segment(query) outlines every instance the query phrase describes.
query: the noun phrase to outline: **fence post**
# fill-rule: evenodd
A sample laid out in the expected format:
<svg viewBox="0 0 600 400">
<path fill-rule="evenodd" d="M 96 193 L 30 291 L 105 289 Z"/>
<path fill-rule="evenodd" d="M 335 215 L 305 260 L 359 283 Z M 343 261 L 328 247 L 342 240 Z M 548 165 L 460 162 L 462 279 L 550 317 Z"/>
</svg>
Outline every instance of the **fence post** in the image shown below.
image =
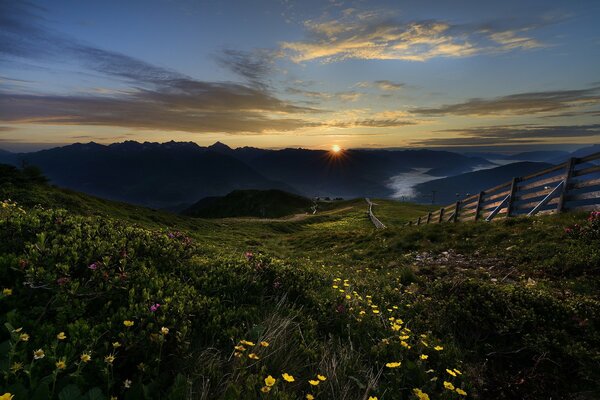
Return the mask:
<svg viewBox="0 0 600 400">
<path fill-rule="evenodd" d="M 440 211 L 438 222 L 439 223 L 441 223 L 443 220 L 444 208 L 441 208 Z"/>
<path fill-rule="evenodd" d="M 459 209 L 460 205 L 460 201 L 456 201 L 454 213 L 453 218 L 453 222 L 457 222 L 458 218 Z"/>
<path fill-rule="evenodd" d="M 421 223 L 421 217 L 419 217 L 418 216 L 417 225 L 420 225 Z"/>
<path fill-rule="evenodd" d="M 427 216 L 426 224 L 429 224 L 430 223 L 431 215 L 433 213 L 429 212 Z"/>
<path fill-rule="evenodd" d="M 481 206 L 482 198 L 484 193 L 485 192 L 481 191 L 478 196 L 475 211 L 475 219 L 473 220 L 477 221 L 479 219 L 479 215 Z"/>
<path fill-rule="evenodd" d="M 566 164 L 566 169 L 564 177 L 562 190 L 557 204 L 556 212 L 559 213 L 563 211 L 564 209 L 565 200 L 568 189 L 569 180 L 571 179 L 575 164 L 576 164 L 576 158 L 570 157 Z"/>
<path fill-rule="evenodd" d="M 510 197 L 508 198 L 507 207 L 507 212 L 506 217 L 510 217 L 515 195 L 517 190 L 517 183 L 520 182 L 520 178 L 513 177 L 509 194 Z"/>
</svg>

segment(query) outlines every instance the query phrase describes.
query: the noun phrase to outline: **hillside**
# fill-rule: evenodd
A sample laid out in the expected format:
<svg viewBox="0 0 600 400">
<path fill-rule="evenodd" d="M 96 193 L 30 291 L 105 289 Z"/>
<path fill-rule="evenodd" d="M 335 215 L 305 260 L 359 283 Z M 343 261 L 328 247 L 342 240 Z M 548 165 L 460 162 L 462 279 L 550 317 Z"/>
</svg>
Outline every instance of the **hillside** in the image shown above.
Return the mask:
<svg viewBox="0 0 600 400">
<path fill-rule="evenodd" d="M 103 200 L 103 213 L 86 213 L 85 205 L 99 200 L 46 185 L 32 172 L 29 177 L 13 176 L 19 183 L 1 194 L 17 193 L 21 205 L 5 201 L 0 208 L 0 323 L 8 328 L 0 333 L 0 366 L 18 366 L 0 378 L 0 388 L 20 398 L 121 398 L 300 399 L 309 394 L 318 399 L 415 399 L 419 398 L 532 399 L 560 398 L 593 399 L 600 393 L 600 295 L 600 218 L 579 213 L 533 218 L 519 218 L 493 223 L 467 223 L 405 227 L 405 222 L 430 209 L 426 206 L 376 199 L 375 213 L 389 228 L 377 231 L 367 217 L 365 200 L 348 201 L 335 210 L 298 220 L 220 220 L 214 223 L 197 218 L 177 217 L 154 220 L 145 217 L 157 212 Z M 74 200 L 58 211 L 58 195 Z M 47 202 L 44 209 L 33 207 L 37 198 Z M 32 354 L 41 349 L 45 357 L 34 360 Z"/>
<path fill-rule="evenodd" d="M 432 180 L 418 184 L 414 187 L 417 193 L 417 197 L 424 197 L 431 194 L 432 191 L 436 191 L 435 199 L 437 204 L 449 204 L 467 196 L 469 194 L 475 194 L 482 190 L 487 189 L 511 180 L 512 178 L 525 175 L 548 168 L 552 165 L 547 163 L 529 162 L 519 162 L 488 169 Z"/>
<path fill-rule="evenodd" d="M 272 218 L 277 218 L 294 214 L 309 212 L 312 205 L 313 201 L 307 198 L 282 191 L 276 190 L 268 190 L 264 191 L 256 190 L 238 190 L 221 197 L 211 197 L 202 199 L 187 209 L 182 212 L 182 214 L 195 217 L 210 218 L 245 217 Z"/>
</svg>

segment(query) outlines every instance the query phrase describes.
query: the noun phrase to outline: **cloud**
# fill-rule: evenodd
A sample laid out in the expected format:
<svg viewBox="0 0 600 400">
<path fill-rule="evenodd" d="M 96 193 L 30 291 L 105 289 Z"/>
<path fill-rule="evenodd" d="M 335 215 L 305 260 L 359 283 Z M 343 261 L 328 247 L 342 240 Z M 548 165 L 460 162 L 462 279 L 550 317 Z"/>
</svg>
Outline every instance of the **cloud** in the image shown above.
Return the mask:
<svg viewBox="0 0 600 400">
<path fill-rule="evenodd" d="M 364 119 L 359 119 L 348 121 L 333 121 L 323 124 L 329 127 L 342 128 L 354 128 L 358 127 L 377 128 L 384 128 L 406 126 L 410 125 L 414 125 L 417 123 L 415 121 L 405 120 L 394 118 L 387 119 L 371 118 Z"/>
<path fill-rule="evenodd" d="M 24 3 L 0 2 L 0 21 L 3 28 L 0 32 L 0 55 L 5 57 L 52 61 L 66 61 L 73 60 L 88 69 L 113 78 L 122 79 L 132 84 L 131 90 L 81 95 L 26 94 L 4 90 L 0 92 L 0 121 L 15 123 L 32 123 L 62 125 L 76 124 L 127 127 L 132 128 L 178 130 L 192 132 L 254 133 L 288 131 L 315 125 L 298 115 L 321 112 L 317 109 L 295 105 L 280 99 L 268 91 L 261 82 L 268 72 L 268 66 L 241 52 L 228 51 L 224 60 L 237 73 L 246 77 L 251 85 L 201 81 L 167 68 L 157 66 L 123 54 L 93 47 L 45 28 L 43 19 L 38 15 L 40 10 Z"/>
<path fill-rule="evenodd" d="M 283 42 L 279 45 L 295 63 L 316 60 L 327 62 L 341 61 L 347 59 L 367 59 L 423 61 L 437 57 L 464 57 L 485 53 L 498 53 L 519 50 L 529 50 L 545 46 L 538 40 L 525 34 L 537 25 L 506 26 L 502 27 L 489 24 L 485 26 L 460 25 L 438 20 L 432 20 L 401 22 L 391 19 L 383 14 L 375 12 L 371 13 L 347 14 L 338 19 L 316 21 L 310 20 L 303 23 L 308 33 L 305 41 Z"/>
<path fill-rule="evenodd" d="M 353 91 L 333 92 L 323 92 L 300 89 L 292 87 L 286 88 L 286 93 L 294 95 L 298 95 L 315 99 L 322 100 L 320 101 L 338 100 L 344 102 L 352 102 L 358 100 L 363 94 L 358 92 Z"/>
<path fill-rule="evenodd" d="M 366 88 L 374 87 L 384 91 L 394 91 L 402 89 L 406 86 L 404 83 L 387 80 L 377 80 L 375 81 L 366 81 L 360 82 L 356 84 L 357 87 Z"/>
<path fill-rule="evenodd" d="M 413 145 L 438 146 L 466 146 L 540 143 L 550 138 L 558 138 L 567 140 L 571 139 L 592 138 L 597 138 L 600 134 L 600 124 L 576 125 L 555 125 L 553 126 L 541 125 L 516 124 L 518 125 L 507 125 L 476 127 L 463 129 L 450 129 L 437 132 L 453 134 L 453 137 L 431 138 L 412 142 Z"/>
<path fill-rule="evenodd" d="M 224 49 L 221 53 L 216 56 L 217 62 L 223 67 L 228 69 L 244 79 L 252 85 L 259 87 L 267 87 L 266 83 L 273 70 L 273 63 L 276 53 L 268 50 L 256 50 L 251 52 L 229 49 Z"/>
<path fill-rule="evenodd" d="M 588 89 L 536 92 L 521 93 L 488 99 L 475 98 L 461 103 L 450 104 L 432 108 L 421 108 L 411 109 L 412 113 L 431 116 L 448 115 L 473 115 L 477 116 L 486 115 L 521 115 L 561 111 L 579 107 L 600 104 L 600 86 Z"/>
</svg>

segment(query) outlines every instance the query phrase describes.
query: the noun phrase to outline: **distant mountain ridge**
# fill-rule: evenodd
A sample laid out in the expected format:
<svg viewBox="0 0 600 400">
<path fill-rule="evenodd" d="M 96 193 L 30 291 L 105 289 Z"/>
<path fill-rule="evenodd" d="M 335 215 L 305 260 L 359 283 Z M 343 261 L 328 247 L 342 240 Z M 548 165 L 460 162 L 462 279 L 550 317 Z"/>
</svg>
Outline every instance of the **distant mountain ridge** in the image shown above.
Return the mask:
<svg viewBox="0 0 600 400">
<path fill-rule="evenodd" d="M 204 197 L 221 196 L 238 189 L 277 189 L 306 196 L 355 197 L 388 197 L 394 192 L 388 185 L 389 179 L 399 173 L 411 171 L 415 168 L 429 169 L 451 167 L 461 171 L 468 171 L 483 165 L 492 165 L 487 160 L 445 151 L 425 150 L 345 150 L 337 156 L 326 150 L 289 149 L 273 150 L 245 147 L 234 149 L 220 142 L 204 147 L 192 142 L 171 142 L 162 143 L 126 141 L 107 145 L 92 142 L 75 144 L 30 153 L 8 154 L 6 162 L 16 165 L 23 163 L 38 166 L 53 184 L 101 197 L 158 208 L 179 207 L 183 204 L 192 204 Z"/>
</svg>

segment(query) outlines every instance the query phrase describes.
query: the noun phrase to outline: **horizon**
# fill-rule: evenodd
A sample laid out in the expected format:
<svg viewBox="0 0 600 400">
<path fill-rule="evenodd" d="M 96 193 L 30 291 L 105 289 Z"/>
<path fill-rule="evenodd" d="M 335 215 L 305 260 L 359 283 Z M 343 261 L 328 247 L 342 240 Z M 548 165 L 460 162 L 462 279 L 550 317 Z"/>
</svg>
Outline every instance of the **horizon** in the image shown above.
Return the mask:
<svg viewBox="0 0 600 400">
<path fill-rule="evenodd" d="M 22 153 L 84 141 L 111 143 L 129 139 L 143 142 L 192 141 L 202 146 L 218 141 L 237 147 L 330 149 L 334 144 L 347 148 L 413 148 L 524 151 L 564 148 L 570 150 L 597 143 L 600 136 L 600 35 L 595 23 L 600 15 L 600 3 L 591 0 L 574 3 L 560 0 L 498 3 L 464 2 L 457 6 L 443 1 L 409 2 L 376 1 L 296 2 L 262 1 L 248 5 L 237 2 L 193 3 L 187 1 L 107 2 L 42 1 L 16 2 L 0 0 L 0 64 L 0 148 Z"/>
<path fill-rule="evenodd" d="M 541 151 L 542 152 L 560 151 L 571 152 L 588 147 L 599 146 L 599 143 L 590 143 L 588 144 L 550 144 L 542 146 L 536 145 L 504 146 L 474 146 L 466 147 L 462 146 L 448 147 L 373 147 L 369 148 L 361 147 L 357 147 L 339 148 L 343 151 L 364 150 L 386 150 L 390 151 L 419 150 L 442 151 L 466 154 L 471 153 L 494 153 L 506 155 L 511 155 L 521 153 Z M 102 143 L 96 141 L 48 144 L 38 146 L 27 144 L 23 146 L 9 147 L 0 147 L 0 151 L 4 151 L 15 154 L 23 154 L 32 153 L 44 150 L 66 147 L 74 145 L 88 145 L 93 144 L 103 146 L 108 146 L 128 143 L 145 144 L 157 144 L 161 145 L 169 143 L 186 143 L 193 144 L 201 148 L 206 148 L 214 146 L 218 144 L 224 145 L 233 150 L 245 148 L 254 148 L 275 151 L 289 149 L 311 150 L 332 151 L 332 147 L 337 146 L 335 143 L 329 148 L 310 148 L 299 145 L 293 145 L 282 147 L 261 147 L 249 145 L 241 146 L 233 146 L 219 140 L 209 144 L 203 145 L 194 141 L 185 141 L 167 140 L 162 142 L 156 141 L 141 141 L 128 139 L 123 141 Z"/>
</svg>

